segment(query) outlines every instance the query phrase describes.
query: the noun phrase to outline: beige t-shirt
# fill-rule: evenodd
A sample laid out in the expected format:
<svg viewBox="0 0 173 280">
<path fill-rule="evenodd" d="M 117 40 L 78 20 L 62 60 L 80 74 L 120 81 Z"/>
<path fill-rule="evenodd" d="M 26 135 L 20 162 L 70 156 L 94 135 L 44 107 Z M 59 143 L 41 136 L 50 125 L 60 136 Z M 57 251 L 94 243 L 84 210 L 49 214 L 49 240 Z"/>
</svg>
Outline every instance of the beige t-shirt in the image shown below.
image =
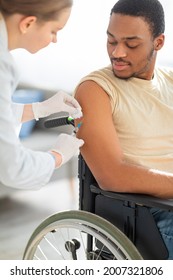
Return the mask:
<svg viewBox="0 0 173 280">
<path fill-rule="evenodd" d="M 111 65 L 106 68 L 93 72 L 81 80 L 80 83 L 87 80 L 92 80 L 98 83 L 109 96 L 112 108 L 113 121 L 120 140 L 120 143 L 125 157 L 128 162 L 133 162 L 147 167 L 170 172 L 173 172 L 173 70 L 169 69 L 163 69 L 159 68 L 155 69 L 154 77 L 151 81 L 135 78 L 131 78 L 127 80 L 120 79 L 115 77 L 111 69 Z"/>
</svg>

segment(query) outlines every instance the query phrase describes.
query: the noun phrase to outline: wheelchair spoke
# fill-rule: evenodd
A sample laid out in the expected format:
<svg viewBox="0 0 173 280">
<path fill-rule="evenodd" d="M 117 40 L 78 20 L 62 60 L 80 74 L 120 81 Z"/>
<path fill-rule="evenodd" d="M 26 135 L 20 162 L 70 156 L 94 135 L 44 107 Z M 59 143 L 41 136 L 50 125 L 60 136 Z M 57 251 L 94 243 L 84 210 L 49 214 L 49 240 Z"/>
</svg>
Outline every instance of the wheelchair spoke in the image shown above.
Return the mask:
<svg viewBox="0 0 173 280">
<path fill-rule="evenodd" d="M 44 237 L 44 238 L 47 242 L 53 249 L 54 251 L 55 249 L 55 253 L 56 251 L 58 255 L 61 256 L 61 254 L 57 248 L 47 239 L 49 238 Z"/>
<path fill-rule="evenodd" d="M 86 245 L 84 243 L 84 239 L 82 235 L 81 231 L 79 231 L 80 238 L 82 245 L 82 246 L 84 253 L 85 259 L 87 259 L 87 254 Z"/>
<path fill-rule="evenodd" d="M 42 255 L 45 260 L 47 260 L 47 258 L 40 246 L 39 244 L 38 248 L 38 252 L 41 252 Z M 34 257 L 40 260 L 43 258 L 38 258 L 37 254 L 35 254 Z"/>
<path fill-rule="evenodd" d="M 56 243 L 56 248 L 59 247 L 58 244 L 56 237 L 55 239 L 55 234 L 53 234 L 57 232 L 55 230 L 54 233 L 52 231 L 52 235 L 55 245 Z M 59 249 L 61 248 L 57 249 L 58 251 L 59 256 L 61 256 L 64 261 L 65 259 L 63 255 L 62 250 Z M 62 238 L 63 236 L 60 230 L 60 234 Z"/>
</svg>

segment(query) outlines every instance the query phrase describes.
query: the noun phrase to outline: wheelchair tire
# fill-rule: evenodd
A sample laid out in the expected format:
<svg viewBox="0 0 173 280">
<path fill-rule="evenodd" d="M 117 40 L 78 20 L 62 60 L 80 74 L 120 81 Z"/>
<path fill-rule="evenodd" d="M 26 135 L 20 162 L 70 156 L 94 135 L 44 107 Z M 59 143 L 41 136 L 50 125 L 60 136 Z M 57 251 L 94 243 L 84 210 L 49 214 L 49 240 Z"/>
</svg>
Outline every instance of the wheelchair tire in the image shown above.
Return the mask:
<svg viewBox="0 0 173 280">
<path fill-rule="evenodd" d="M 130 240 L 116 227 L 106 220 L 94 214 L 85 211 L 77 210 L 66 211 L 60 212 L 49 217 L 40 224 L 35 230 L 31 236 L 25 249 L 23 257 L 24 260 L 95 260 L 99 259 L 128 260 L 141 260 L 142 258 L 139 252 Z"/>
</svg>

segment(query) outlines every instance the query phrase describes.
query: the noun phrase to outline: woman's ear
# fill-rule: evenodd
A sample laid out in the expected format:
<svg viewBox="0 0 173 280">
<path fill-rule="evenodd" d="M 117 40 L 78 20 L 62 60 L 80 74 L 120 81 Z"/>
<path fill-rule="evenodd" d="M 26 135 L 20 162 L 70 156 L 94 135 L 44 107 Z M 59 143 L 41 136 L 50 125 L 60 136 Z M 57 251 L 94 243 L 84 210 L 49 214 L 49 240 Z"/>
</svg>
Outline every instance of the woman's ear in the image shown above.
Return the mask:
<svg viewBox="0 0 173 280">
<path fill-rule="evenodd" d="M 27 17 L 23 17 L 20 22 L 19 25 L 20 30 L 22 34 L 23 34 L 27 33 L 30 28 L 37 20 L 38 19 L 34 16 L 25 16 Z"/>
<path fill-rule="evenodd" d="M 165 35 L 163 34 L 159 35 L 155 40 L 155 49 L 156 51 L 160 50 L 163 46 L 165 41 Z"/>
</svg>

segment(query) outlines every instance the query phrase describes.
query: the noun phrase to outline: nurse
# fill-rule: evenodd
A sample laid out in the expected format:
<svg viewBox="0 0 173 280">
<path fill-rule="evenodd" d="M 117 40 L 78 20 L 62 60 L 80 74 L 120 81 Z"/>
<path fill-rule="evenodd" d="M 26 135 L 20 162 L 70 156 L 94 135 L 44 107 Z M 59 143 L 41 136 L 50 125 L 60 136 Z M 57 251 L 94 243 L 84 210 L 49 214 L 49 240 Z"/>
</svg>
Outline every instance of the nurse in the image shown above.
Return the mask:
<svg viewBox="0 0 173 280">
<path fill-rule="evenodd" d="M 12 103 L 12 95 L 16 88 L 18 83 L 18 75 L 15 64 L 9 51 L 19 48 L 26 49 L 29 53 L 34 53 L 47 46 L 52 42 L 56 44 L 58 31 L 64 27 L 70 15 L 72 4 L 72 0 L 0 0 L 0 182 L 6 186 L 19 189 L 32 189 L 40 187 L 46 184 L 50 179 L 54 170 L 64 164 L 77 153 L 78 149 L 83 145 L 84 141 L 73 136 L 65 134 L 59 135 L 54 146 L 48 152 L 33 151 L 22 146 L 19 139 L 16 134 L 15 127 L 20 122 L 24 122 L 29 120 L 42 118 L 61 111 L 66 111 L 74 118 L 78 118 L 82 116 L 81 108 L 78 103 L 74 98 L 63 92 L 59 92 L 47 100 L 42 102 L 24 105 Z"/>
</svg>

